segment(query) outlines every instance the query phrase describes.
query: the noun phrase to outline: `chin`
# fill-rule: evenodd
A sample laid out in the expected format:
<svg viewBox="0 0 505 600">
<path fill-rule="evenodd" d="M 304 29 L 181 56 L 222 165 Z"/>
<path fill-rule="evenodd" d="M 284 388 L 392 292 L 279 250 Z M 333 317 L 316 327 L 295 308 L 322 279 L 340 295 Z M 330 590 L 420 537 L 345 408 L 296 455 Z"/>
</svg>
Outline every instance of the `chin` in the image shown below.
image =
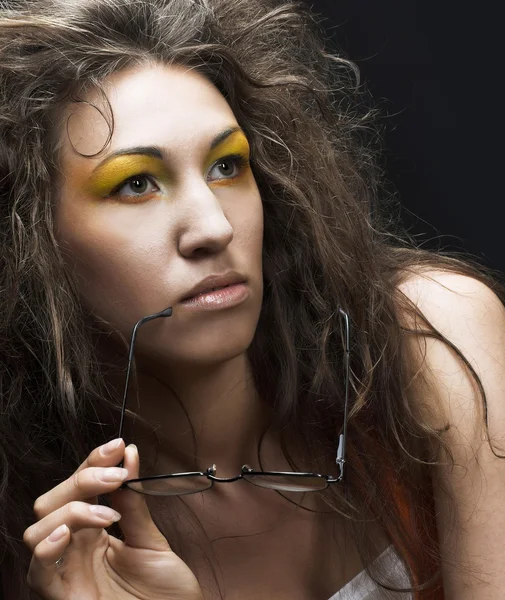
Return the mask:
<svg viewBox="0 0 505 600">
<path fill-rule="evenodd" d="M 147 359 L 154 360 L 161 365 L 165 365 L 171 370 L 179 366 L 185 370 L 192 367 L 218 365 L 231 360 L 247 352 L 255 335 L 261 308 L 261 302 L 251 302 L 229 311 L 199 316 L 199 318 L 177 318 L 177 312 L 174 312 L 174 320 L 166 319 L 163 323 L 154 321 L 145 325 L 145 335 L 150 327 L 149 340 L 147 336 L 137 342 L 139 352 Z"/>
<path fill-rule="evenodd" d="M 176 356 L 172 356 L 173 362 L 183 363 L 189 366 L 207 366 L 218 365 L 233 359 L 246 353 L 251 343 L 254 336 L 254 330 L 247 335 L 232 335 L 220 336 L 216 339 L 209 338 L 200 340 L 198 344 L 189 344 L 185 347 L 179 346 Z"/>
</svg>

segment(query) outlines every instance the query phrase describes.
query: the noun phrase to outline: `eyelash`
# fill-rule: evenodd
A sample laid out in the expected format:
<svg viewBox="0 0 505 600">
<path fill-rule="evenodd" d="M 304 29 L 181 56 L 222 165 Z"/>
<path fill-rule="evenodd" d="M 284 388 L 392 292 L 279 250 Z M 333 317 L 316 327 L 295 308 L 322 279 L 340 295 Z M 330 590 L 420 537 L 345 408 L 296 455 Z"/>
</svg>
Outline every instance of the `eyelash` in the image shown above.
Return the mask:
<svg viewBox="0 0 505 600">
<path fill-rule="evenodd" d="M 117 186 L 110 192 L 109 197 L 122 198 L 120 197 L 140 198 L 145 195 L 153 192 L 145 192 L 136 196 L 135 194 L 119 194 L 119 191 L 125 186 L 137 178 L 142 178 L 148 180 L 151 185 L 156 185 L 154 179 L 149 173 L 141 172 L 126 179 Z M 241 173 L 245 167 L 249 164 L 249 160 L 245 156 L 237 154 L 232 154 L 224 157 L 215 162 L 211 168 L 210 171 L 224 162 L 231 161 L 238 171 L 237 174 L 232 177 L 225 177 L 221 180 L 232 180 L 237 178 Z"/>
</svg>

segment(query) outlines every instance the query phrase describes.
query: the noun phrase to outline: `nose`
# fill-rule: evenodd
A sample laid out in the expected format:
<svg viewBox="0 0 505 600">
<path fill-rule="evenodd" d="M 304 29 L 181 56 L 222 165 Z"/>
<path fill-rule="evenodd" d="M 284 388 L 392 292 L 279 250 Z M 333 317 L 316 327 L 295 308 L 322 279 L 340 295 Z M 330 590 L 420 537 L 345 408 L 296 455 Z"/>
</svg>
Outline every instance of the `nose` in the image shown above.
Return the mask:
<svg viewBox="0 0 505 600">
<path fill-rule="evenodd" d="M 181 255 L 187 258 L 193 258 L 197 256 L 216 253 L 226 248 L 233 239 L 233 227 L 226 216 L 218 199 L 206 184 L 198 186 L 192 192 L 184 194 L 181 202 L 185 208 L 181 212 L 178 241 L 178 248 Z"/>
</svg>

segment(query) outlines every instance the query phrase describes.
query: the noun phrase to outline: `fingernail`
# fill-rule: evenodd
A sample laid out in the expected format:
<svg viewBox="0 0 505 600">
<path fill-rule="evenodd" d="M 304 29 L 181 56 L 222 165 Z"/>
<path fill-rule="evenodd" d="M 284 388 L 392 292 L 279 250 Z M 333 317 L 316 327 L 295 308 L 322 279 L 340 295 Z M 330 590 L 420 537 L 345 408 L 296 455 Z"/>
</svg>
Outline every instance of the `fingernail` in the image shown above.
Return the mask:
<svg viewBox="0 0 505 600">
<path fill-rule="evenodd" d="M 105 444 L 100 447 L 100 454 L 103 456 L 108 456 L 114 452 L 120 445 L 122 440 L 122 438 L 117 438 Z"/>
<path fill-rule="evenodd" d="M 100 505 L 90 505 L 89 510 L 95 515 L 105 520 L 116 522 L 120 520 L 122 516 L 118 512 L 113 509 L 106 506 Z"/>
<path fill-rule="evenodd" d="M 130 448 L 134 449 L 137 453 L 138 451 L 138 449 L 136 445 L 132 443 L 127 446 L 129 448 Z"/>
<path fill-rule="evenodd" d="M 67 525 L 63 524 L 56 529 L 49 535 L 47 539 L 51 542 L 55 542 L 61 540 L 66 534 L 68 530 L 68 529 Z"/>
<path fill-rule="evenodd" d="M 114 467 L 104 469 L 99 473 L 99 477 L 102 481 L 107 482 L 117 482 L 122 481 L 126 478 L 128 474 L 128 470 L 124 468 Z"/>
</svg>

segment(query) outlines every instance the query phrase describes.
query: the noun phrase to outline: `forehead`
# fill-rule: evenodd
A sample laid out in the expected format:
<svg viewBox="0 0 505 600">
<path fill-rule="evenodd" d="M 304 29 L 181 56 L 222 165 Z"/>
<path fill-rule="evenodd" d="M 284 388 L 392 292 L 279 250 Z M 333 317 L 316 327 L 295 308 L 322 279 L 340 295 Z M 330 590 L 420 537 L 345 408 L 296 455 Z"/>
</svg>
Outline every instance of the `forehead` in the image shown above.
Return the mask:
<svg viewBox="0 0 505 600">
<path fill-rule="evenodd" d="M 236 122 L 233 112 L 223 96 L 212 83 L 197 71 L 178 66 L 151 65 L 131 68 L 116 73 L 102 82 L 102 88 L 110 106 L 110 110 L 103 96 L 95 89 L 82 96 L 83 102 L 69 104 L 63 113 L 66 125 L 60 145 L 63 159 L 78 159 L 79 154 L 92 155 L 100 152 L 106 144 L 110 134 L 109 126 L 103 115 L 108 115 L 112 110 L 113 122 L 113 132 L 107 151 L 113 151 L 121 147 L 155 145 L 164 146 L 168 149 L 184 149 L 201 139 L 206 141 L 222 127 Z"/>
</svg>

